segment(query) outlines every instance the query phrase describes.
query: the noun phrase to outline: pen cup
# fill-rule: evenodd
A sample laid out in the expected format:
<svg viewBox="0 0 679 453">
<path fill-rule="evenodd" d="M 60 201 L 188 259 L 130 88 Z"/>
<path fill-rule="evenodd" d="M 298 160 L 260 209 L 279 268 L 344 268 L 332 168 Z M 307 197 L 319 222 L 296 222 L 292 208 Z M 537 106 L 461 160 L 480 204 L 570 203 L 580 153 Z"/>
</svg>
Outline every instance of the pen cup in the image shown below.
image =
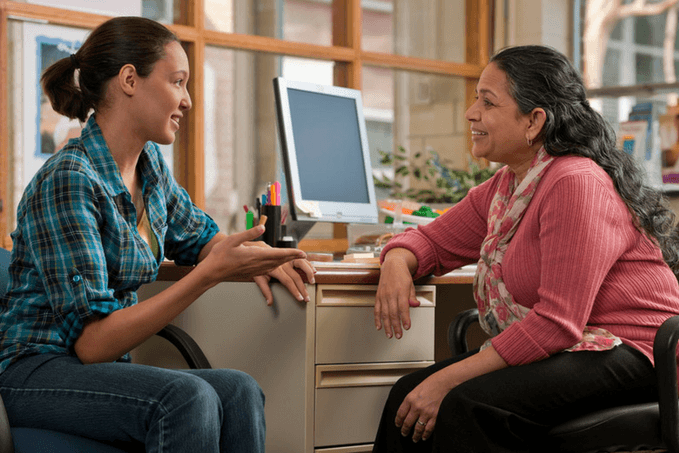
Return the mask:
<svg viewBox="0 0 679 453">
<path fill-rule="evenodd" d="M 265 205 L 261 207 L 261 214 L 268 216 L 265 225 L 265 230 L 263 237 L 264 242 L 273 247 L 278 247 L 278 242 L 281 236 L 281 206 L 277 205 Z"/>
<path fill-rule="evenodd" d="M 291 236 L 287 234 L 286 225 L 281 225 L 281 233 L 277 245 L 280 248 L 296 248 L 296 243 L 295 239 Z"/>
</svg>

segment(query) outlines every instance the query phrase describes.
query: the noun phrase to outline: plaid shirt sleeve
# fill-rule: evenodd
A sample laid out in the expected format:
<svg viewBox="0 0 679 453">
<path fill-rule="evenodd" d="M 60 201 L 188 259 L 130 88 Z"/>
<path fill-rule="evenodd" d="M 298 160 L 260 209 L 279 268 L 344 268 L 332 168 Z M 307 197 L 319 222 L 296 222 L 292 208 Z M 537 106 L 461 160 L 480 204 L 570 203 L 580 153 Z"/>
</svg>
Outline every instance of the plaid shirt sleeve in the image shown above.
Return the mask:
<svg viewBox="0 0 679 453">
<path fill-rule="evenodd" d="M 219 232 L 219 228 L 212 218 L 206 213 L 193 204 L 187 192 L 176 182 L 163 162 L 161 161 L 166 200 L 167 218 L 167 231 L 165 237 L 165 256 L 180 265 L 196 265 L 200 250 Z"/>
<path fill-rule="evenodd" d="M 68 350 L 72 350 L 74 343 L 81 333 L 85 320 L 94 316 L 104 316 L 122 307 L 108 286 L 106 255 L 100 235 L 101 218 L 97 201 L 99 195 L 88 176 L 78 171 L 58 170 L 47 175 L 40 183 L 40 188 L 27 203 L 25 222 L 25 242 L 36 268 L 44 283 L 46 294 L 59 326 L 59 334 Z"/>
</svg>

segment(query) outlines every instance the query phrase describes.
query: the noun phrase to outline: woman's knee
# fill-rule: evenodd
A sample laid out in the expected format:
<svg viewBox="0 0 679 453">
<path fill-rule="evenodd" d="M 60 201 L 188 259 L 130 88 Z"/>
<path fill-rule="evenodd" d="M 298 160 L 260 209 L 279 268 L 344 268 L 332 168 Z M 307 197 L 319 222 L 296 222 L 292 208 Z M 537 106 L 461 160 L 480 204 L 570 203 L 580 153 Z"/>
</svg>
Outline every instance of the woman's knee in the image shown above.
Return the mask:
<svg viewBox="0 0 679 453">
<path fill-rule="evenodd" d="M 401 404 L 410 392 L 422 381 L 421 377 L 413 373 L 411 373 L 402 377 L 395 382 L 390 390 L 387 400 L 387 407 L 393 411 L 397 411 Z"/>
<path fill-rule="evenodd" d="M 221 417 L 221 410 L 219 396 L 213 387 L 207 382 L 196 376 L 178 374 L 175 378 L 170 381 L 161 389 L 160 402 L 160 408 L 165 412 L 176 410 L 202 418 L 217 417 Z"/>
<path fill-rule="evenodd" d="M 261 388 L 257 381 L 250 375 L 241 371 L 228 369 L 213 369 L 209 370 L 194 370 L 190 372 L 196 375 L 203 379 L 211 385 L 217 394 L 224 409 L 229 411 L 232 406 L 236 410 L 250 408 L 250 411 L 259 412 L 263 413 L 264 409 L 265 397 Z"/>
<path fill-rule="evenodd" d="M 475 385 L 464 383 L 453 388 L 443 399 L 440 405 L 437 424 L 446 425 L 450 424 L 459 426 L 471 422 L 477 418 L 485 416 L 486 411 L 494 407 L 497 402 L 485 390 Z"/>
<path fill-rule="evenodd" d="M 263 408 L 265 403 L 265 396 L 263 391 L 257 381 L 253 377 L 246 373 L 235 370 L 230 370 L 231 372 L 228 377 L 232 382 L 235 387 L 235 393 L 242 404 L 246 404 L 249 406 L 254 406 Z"/>
</svg>

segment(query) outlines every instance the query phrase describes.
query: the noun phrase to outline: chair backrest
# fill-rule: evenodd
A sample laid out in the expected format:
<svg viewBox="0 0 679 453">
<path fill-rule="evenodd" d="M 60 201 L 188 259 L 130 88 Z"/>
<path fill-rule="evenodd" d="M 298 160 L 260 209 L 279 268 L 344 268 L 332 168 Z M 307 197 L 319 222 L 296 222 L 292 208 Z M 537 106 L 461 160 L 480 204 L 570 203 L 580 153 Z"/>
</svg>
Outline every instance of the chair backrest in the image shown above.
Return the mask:
<svg viewBox="0 0 679 453">
<path fill-rule="evenodd" d="M 0 296 L 3 296 L 7 292 L 7 288 L 9 280 L 9 267 L 11 255 L 11 252 L 5 249 L 0 247 Z"/>
</svg>

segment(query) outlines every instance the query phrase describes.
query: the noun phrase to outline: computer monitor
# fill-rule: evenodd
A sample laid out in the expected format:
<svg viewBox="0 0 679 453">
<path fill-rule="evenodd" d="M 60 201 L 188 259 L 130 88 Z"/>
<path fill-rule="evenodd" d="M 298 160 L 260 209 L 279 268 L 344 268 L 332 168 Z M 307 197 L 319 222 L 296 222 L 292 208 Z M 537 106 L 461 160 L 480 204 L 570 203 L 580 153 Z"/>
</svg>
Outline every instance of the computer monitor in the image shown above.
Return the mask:
<svg viewBox="0 0 679 453">
<path fill-rule="evenodd" d="M 289 212 L 292 220 L 316 222 L 377 223 L 377 204 L 373 182 L 368 143 L 360 91 L 340 87 L 293 81 L 278 77 L 273 80 L 278 122 L 288 195 Z"/>
<path fill-rule="evenodd" d="M 316 222 L 377 223 L 378 212 L 372 174 L 366 128 L 360 90 L 292 81 L 277 76 L 274 80 L 274 87 L 279 129 L 288 195 L 289 213 L 292 220 Z"/>
</svg>

